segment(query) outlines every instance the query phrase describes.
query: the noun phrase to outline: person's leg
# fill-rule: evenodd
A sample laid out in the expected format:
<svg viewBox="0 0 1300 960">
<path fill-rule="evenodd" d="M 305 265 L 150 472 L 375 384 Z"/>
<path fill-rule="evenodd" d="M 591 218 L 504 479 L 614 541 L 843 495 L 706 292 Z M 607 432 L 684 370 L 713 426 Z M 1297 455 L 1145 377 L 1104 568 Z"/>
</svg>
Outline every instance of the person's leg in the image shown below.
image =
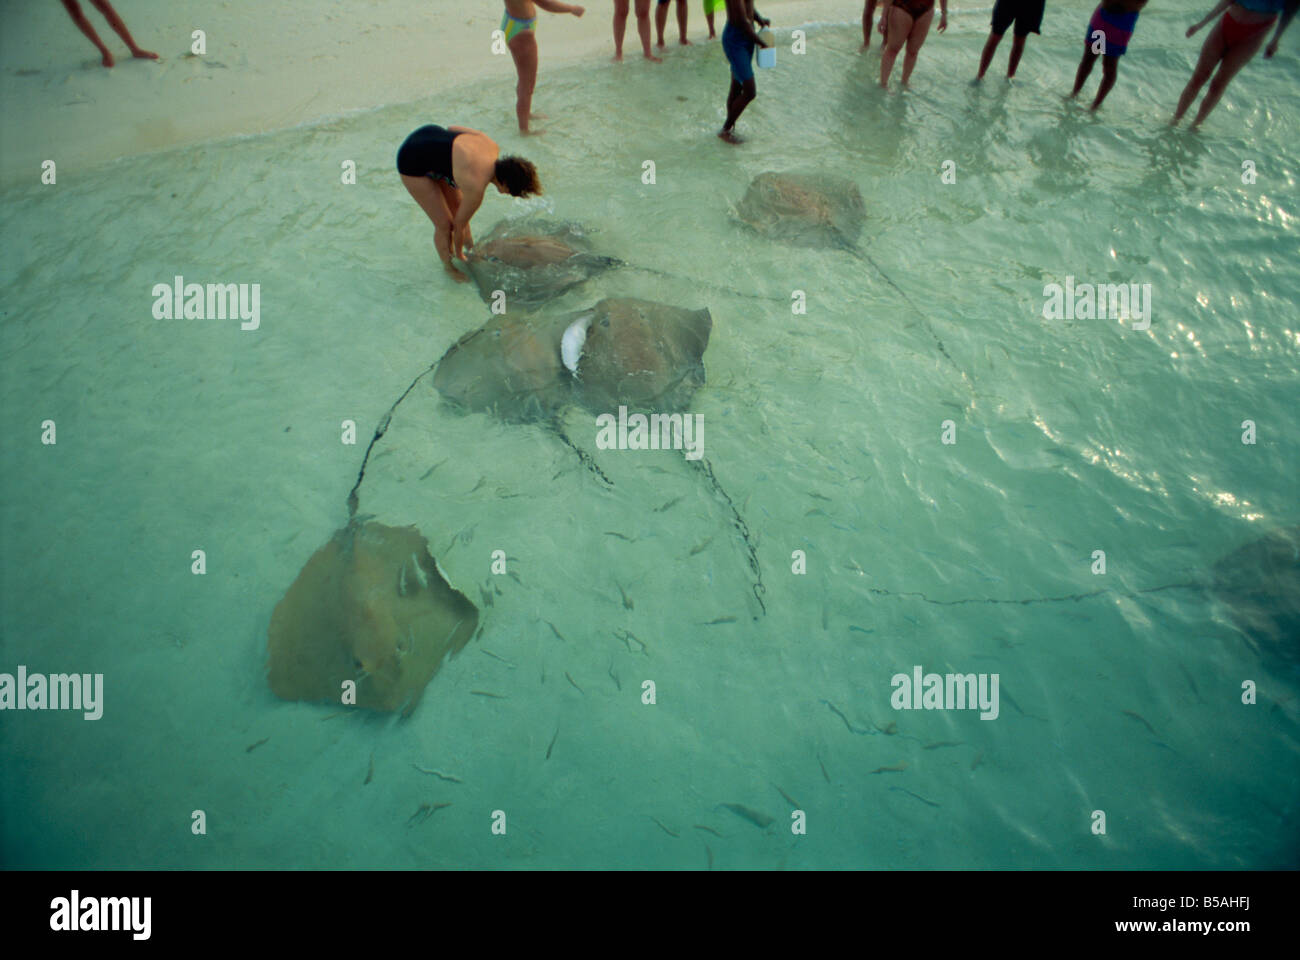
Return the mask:
<svg viewBox="0 0 1300 960">
<path fill-rule="evenodd" d="M 103 67 L 113 67 L 115 62 L 110 52 L 100 39 L 93 26 L 84 15 L 77 0 L 62 0 L 64 6 L 74 22 L 88 39 L 98 48 L 101 54 Z"/>
<path fill-rule="evenodd" d="M 1015 73 L 1024 50 L 1027 37 L 1027 35 L 1015 34 L 1013 37 L 1013 43 L 1009 59 L 1007 75 L 1008 79 L 1014 78 Z"/>
<path fill-rule="evenodd" d="M 1092 52 L 1091 47 L 1085 45 L 1085 50 L 1076 73 L 1075 83 L 1070 96 L 1072 98 L 1077 96 L 1092 70 L 1099 55 Z"/>
<path fill-rule="evenodd" d="M 664 31 L 666 27 L 669 3 L 662 0 L 656 4 L 655 15 L 655 24 L 657 36 L 657 44 L 660 48 L 664 48 Z"/>
<path fill-rule="evenodd" d="M 733 78 L 730 94 L 728 101 L 728 115 L 720 136 L 724 139 L 734 143 L 740 143 L 744 141 L 733 132 L 735 124 L 745 109 L 756 97 L 756 81 L 752 78 L 748 79 L 742 83 Z"/>
<path fill-rule="evenodd" d="M 907 38 L 902 77 L 902 85 L 907 86 L 917 59 L 918 54 L 928 34 L 934 15 L 933 7 L 914 22 Z"/>
<path fill-rule="evenodd" d="M 1221 18 L 1211 29 L 1204 42 L 1192 74 L 1180 97 L 1172 122 L 1177 124 L 1199 94 L 1202 87 L 1210 78 L 1219 62 L 1223 58 L 1226 51 L 1226 45 L 1223 35 L 1223 23 Z"/>
<path fill-rule="evenodd" d="M 529 124 L 532 98 L 535 88 L 538 63 L 538 51 L 535 34 L 531 28 L 516 34 L 508 43 L 518 74 L 517 91 L 517 120 L 521 133 L 530 134 Z"/>
<path fill-rule="evenodd" d="M 677 21 L 679 29 L 680 42 L 683 46 L 691 44 L 687 37 L 687 21 L 688 17 L 687 0 L 676 0 L 676 5 Z"/>
<path fill-rule="evenodd" d="M 983 49 L 981 56 L 977 79 L 982 79 L 990 65 L 997 48 L 1002 38 L 1001 34 L 990 32 Z"/>
<path fill-rule="evenodd" d="M 903 48 L 913 24 L 912 16 L 892 5 L 887 9 L 888 20 L 884 47 L 882 51 L 880 85 L 887 89 L 890 75 L 899 51 Z"/>
<path fill-rule="evenodd" d="M 1095 112 L 1100 106 L 1114 84 L 1117 76 L 1118 56 L 1106 55 L 1103 58 L 1103 76 L 1095 99 L 1090 109 Z"/>
<path fill-rule="evenodd" d="M 158 54 L 142 49 L 136 44 L 126 26 L 109 2 L 105 0 L 91 0 L 96 9 L 103 15 L 109 24 L 127 45 L 134 57 L 146 59 L 159 59 Z"/>
<path fill-rule="evenodd" d="M 862 50 L 869 49 L 871 41 L 872 29 L 875 10 L 877 6 L 878 0 L 865 0 L 862 17 L 863 39 Z"/>
<path fill-rule="evenodd" d="M 465 283 L 469 278 L 455 269 L 452 262 L 451 249 L 451 224 L 453 215 L 450 211 L 443 193 L 439 188 L 440 184 L 427 177 L 418 177 L 399 174 L 404 185 L 413 198 L 434 224 L 435 228 L 435 247 L 445 269 L 459 281 Z"/>
<path fill-rule="evenodd" d="M 1250 61 L 1265 43 L 1269 34 L 1270 30 L 1261 30 L 1253 37 L 1239 42 L 1228 48 L 1213 78 L 1210 82 L 1209 88 L 1193 123 L 1193 127 L 1198 127 L 1213 110 L 1236 73 Z"/>
<path fill-rule="evenodd" d="M 662 62 L 660 58 L 654 56 L 651 50 L 651 43 L 650 0 L 635 0 L 635 13 L 638 31 L 642 44 L 644 57 L 655 62 Z"/>
<path fill-rule="evenodd" d="M 614 61 L 622 60 L 622 54 L 623 41 L 628 13 L 630 0 L 614 0 L 613 29 L 615 48 Z"/>
</svg>

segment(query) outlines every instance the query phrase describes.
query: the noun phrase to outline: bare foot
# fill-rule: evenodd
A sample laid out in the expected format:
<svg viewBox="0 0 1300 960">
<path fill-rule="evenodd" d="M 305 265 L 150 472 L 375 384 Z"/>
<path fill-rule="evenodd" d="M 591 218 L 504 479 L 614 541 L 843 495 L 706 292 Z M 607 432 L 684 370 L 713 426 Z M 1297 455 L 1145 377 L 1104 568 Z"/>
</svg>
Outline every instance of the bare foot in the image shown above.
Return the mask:
<svg viewBox="0 0 1300 960">
<path fill-rule="evenodd" d="M 662 58 L 657 57 L 652 54 L 648 52 L 644 55 L 646 59 L 656 63 L 663 63 Z"/>
<path fill-rule="evenodd" d="M 691 45 L 691 41 L 687 39 L 684 38 L 680 40 L 681 45 Z"/>
<path fill-rule="evenodd" d="M 546 131 L 534 129 L 527 129 L 525 130 L 521 130 L 521 134 L 525 136 L 538 136 L 542 135 Z"/>
<path fill-rule="evenodd" d="M 615 62 L 621 62 L 623 59 L 623 55 L 621 49 L 620 51 L 616 51 L 612 59 Z"/>
<path fill-rule="evenodd" d="M 141 49 L 142 48 L 137 48 L 132 50 L 133 58 L 158 60 L 159 56 L 157 53 Z"/>
<path fill-rule="evenodd" d="M 115 61 L 109 50 L 104 50 L 102 53 L 102 65 L 107 68 L 111 68 L 115 65 Z"/>
<path fill-rule="evenodd" d="M 447 265 L 446 271 L 456 282 L 461 283 L 469 282 L 469 277 L 453 267 Z"/>
<path fill-rule="evenodd" d="M 743 138 L 738 135 L 732 130 L 723 129 L 718 133 L 718 137 L 726 142 L 733 144 L 741 144 L 745 142 Z"/>
</svg>

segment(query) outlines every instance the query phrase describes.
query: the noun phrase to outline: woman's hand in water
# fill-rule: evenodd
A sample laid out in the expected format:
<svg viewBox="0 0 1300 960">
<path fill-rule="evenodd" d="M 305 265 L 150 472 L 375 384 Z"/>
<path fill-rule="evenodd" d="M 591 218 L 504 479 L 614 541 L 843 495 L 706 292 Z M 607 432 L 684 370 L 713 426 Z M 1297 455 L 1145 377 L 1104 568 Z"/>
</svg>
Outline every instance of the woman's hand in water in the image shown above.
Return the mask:
<svg viewBox="0 0 1300 960">
<path fill-rule="evenodd" d="M 1188 27 L 1186 31 L 1186 37 L 1190 38 L 1199 30 L 1203 23 L 1197 23 Z"/>
<path fill-rule="evenodd" d="M 947 18 L 946 13 L 941 14 L 941 18 L 937 30 L 941 33 L 946 31 L 947 23 Z"/>
</svg>

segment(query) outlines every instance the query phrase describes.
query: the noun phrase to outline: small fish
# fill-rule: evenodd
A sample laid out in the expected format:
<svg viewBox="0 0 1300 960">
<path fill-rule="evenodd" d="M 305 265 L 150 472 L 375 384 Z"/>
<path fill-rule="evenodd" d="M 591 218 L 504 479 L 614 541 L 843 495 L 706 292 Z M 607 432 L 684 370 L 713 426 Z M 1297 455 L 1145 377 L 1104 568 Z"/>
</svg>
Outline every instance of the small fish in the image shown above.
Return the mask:
<svg viewBox="0 0 1300 960">
<path fill-rule="evenodd" d="M 705 825 L 695 824 L 692 828 L 709 833 L 720 838 L 726 838 L 720 833 L 711 827 Z"/>
<path fill-rule="evenodd" d="M 963 742 L 953 741 L 936 741 L 936 742 L 925 744 L 922 749 L 927 750 L 931 750 L 949 747 L 955 747 L 963 745 Z"/>
<path fill-rule="evenodd" d="M 752 823 L 761 829 L 766 828 L 773 822 L 773 818 L 742 804 L 734 803 L 722 803 L 718 805 L 732 812 L 736 815 Z"/>
<path fill-rule="evenodd" d="M 578 685 L 566 670 L 565 675 L 571 685 L 581 693 L 585 696 L 585 691 Z"/>
<path fill-rule="evenodd" d="M 822 702 L 826 704 L 830 710 L 842 720 L 850 732 L 856 734 L 862 734 L 868 731 L 858 729 L 853 726 L 845 714 L 841 711 L 831 702 L 823 699 Z"/>
<path fill-rule="evenodd" d="M 654 822 L 666 833 L 674 838 L 678 838 L 680 834 L 670 829 L 655 817 L 653 815 L 649 815 L 650 819 Z"/>
<path fill-rule="evenodd" d="M 369 784 L 373 778 L 374 768 L 373 751 L 370 756 L 369 763 L 368 772 L 362 786 Z"/>
<path fill-rule="evenodd" d="M 710 536 L 699 544 L 692 548 L 689 552 L 688 556 L 695 556 L 707 548 L 714 538 Z"/>
<path fill-rule="evenodd" d="M 895 786 L 891 786 L 890 790 L 904 793 L 932 807 L 940 807 L 941 804 L 927 799 L 907 789 Z"/>
<path fill-rule="evenodd" d="M 707 869 L 712 871 L 714 863 L 714 856 L 712 851 L 706 843 L 704 846 L 706 851 L 707 859 Z"/>
<path fill-rule="evenodd" d="M 797 802 L 778 785 L 774 783 L 772 785 L 791 806 L 794 809 L 802 809 L 802 805 Z"/>
<path fill-rule="evenodd" d="M 434 813 L 439 810 L 451 806 L 450 801 L 431 805 L 424 802 L 408 820 L 407 826 L 413 826 L 424 822 Z"/>
<path fill-rule="evenodd" d="M 869 773 L 871 774 L 892 773 L 899 773 L 904 772 L 907 768 L 906 762 L 902 762 L 893 766 L 885 766 L 879 767 Z"/>
<path fill-rule="evenodd" d="M 868 635 L 875 633 L 875 629 L 869 629 L 863 628 L 854 624 L 850 624 L 848 629 L 852 632 L 857 632 Z"/>
<path fill-rule="evenodd" d="M 471 690 L 470 693 L 474 695 L 497 699 L 507 699 L 507 696 L 488 691 L 476 690 Z"/>
<path fill-rule="evenodd" d="M 433 775 L 444 781 L 456 783 L 463 783 L 463 780 L 457 776 L 446 774 L 438 770 L 424 767 L 413 763 L 412 766 L 419 772 L 424 774 Z"/>
<path fill-rule="evenodd" d="M 565 638 L 555 626 L 554 624 L 549 621 L 544 621 L 550 628 L 558 639 L 565 642 Z"/>
<path fill-rule="evenodd" d="M 1157 733 L 1151 725 L 1145 719 L 1135 712 L 1128 710 L 1123 710 L 1122 713 L 1127 716 L 1143 724 L 1152 735 L 1158 737 Z"/>
<path fill-rule="evenodd" d="M 808 496 L 827 502 L 833 502 L 830 498 L 815 492 L 807 492 Z"/>
<path fill-rule="evenodd" d="M 482 602 L 485 607 L 490 607 L 494 605 L 494 596 L 492 592 L 480 586 L 479 588 Z"/>
<path fill-rule="evenodd" d="M 823 774 L 825 780 L 828 784 L 831 783 L 831 780 L 824 764 L 820 758 L 818 758 L 819 765 Z"/>
<path fill-rule="evenodd" d="M 513 579 L 518 585 L 523 586 L 522 580 L 519 576 L 515 571 L 510 570 L 507 575 Z"/>
<path fill-rule="evenodd" d="M 422 481 L 426 479 L 439 467 L 447 461 L 445 458 L 444 460 L 430 467 L 419 479 Z"/>
<path fill-rule="evenodd" d="M 250 745 L 246 749 L 246 753 L 250 753 L 257 748 L 269 741 L 269 737 L 266 737 Z"/>
<path fill-rule="evenodd" d="M 627 609 L 630 610 L 634 609 L 634 604 L 621 585 L 618 581 L 615 581 L 622 597 L 623 606 Z"/>
<path fill-rule="evenodd" d="M 479 651 L 507 665 L 513 669 L 517 665 L 509 660 L 485 648 L 480 647 Z"/>
<path fill-rule="evenodd" d="M 467 492 L 473 494 L 483 487 L 486 483 L 486 477 L 482 476 L 474 488 Z"/>
<path fill-rule="evenodd" d="M 559 728 L 558 725 L 549 744 L 546 752 L 545 759 L 549 760 L 552 754 L 553 749 L 558 739 Z"/>
<path fill-rule="evenodd" d="M 617 674 L 614 671 L 612 662 L 607 673 L 615 683 L 618 690 L 621 691 L 621 681 Z"/>
<path fill-rule="evenodd" d="M 980 751 L 973 760 L 969 769 L 973 772 L 982 763 L 984 756 L 984 752 Z"/>
<path fill-rule="evenodd" d="M 1180 661 L 1178 665 L 1193 691 L 1196 695 L 1198 700 L 1201 700 L 1201 696 L 1197 687 L 1191 675 Z"/>
<path fill-rule="evenodd" d="M 613 536 L 628 542 L 636 542 L 635 538 L 629 537 L 621 533 L 614 531 L 605 531 L 605 535 Z"/>
<path fill-rule="evenodd" d="M 683 500 L 684 496 L 678 496 L 659 507 L 655 508 L 654 512 L 663 513 Z"/>
<path fill-rule="evenodd" d="M 699 625 L 709 626 L 723 624 L 733 623 L 737 622 L 737 617 L 733 616 L 723 616 L 707 622 L 702 623 Z"/>
</svg>

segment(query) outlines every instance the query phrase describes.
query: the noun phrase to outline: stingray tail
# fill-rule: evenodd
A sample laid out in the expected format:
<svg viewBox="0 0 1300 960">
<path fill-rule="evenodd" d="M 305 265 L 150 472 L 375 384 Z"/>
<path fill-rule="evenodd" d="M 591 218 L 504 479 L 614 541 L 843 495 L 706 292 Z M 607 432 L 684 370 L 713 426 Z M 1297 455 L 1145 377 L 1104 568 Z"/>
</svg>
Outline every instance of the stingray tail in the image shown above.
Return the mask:
<svg viewBox="0 0 1300 960">
<path fill-rule="evenodd" d="M 552 420 L 552 428 L 562 442 L 572 449 L 586 468 L 595 476 L 609 487 L 614 487 L 614 483 L 601 469 L 589 453 L 578 446 L 567 433 L 558 417 Z"/>
<path fill-rule="evenodd" d="M 732 523 L 739 534 L 746 548 L 749 566 L 753 577 L 752 589 L 756 600 L 763 615 L 767 613 L 764 598 L 766 591 L 762 576 L 756 548 L 747 524 L 732 500 L 718 480 L 710 463 L 706 458 L 686 461 L 701 470 L 712 489 L 726 505 L 732 514 Z"/>
</svg>

